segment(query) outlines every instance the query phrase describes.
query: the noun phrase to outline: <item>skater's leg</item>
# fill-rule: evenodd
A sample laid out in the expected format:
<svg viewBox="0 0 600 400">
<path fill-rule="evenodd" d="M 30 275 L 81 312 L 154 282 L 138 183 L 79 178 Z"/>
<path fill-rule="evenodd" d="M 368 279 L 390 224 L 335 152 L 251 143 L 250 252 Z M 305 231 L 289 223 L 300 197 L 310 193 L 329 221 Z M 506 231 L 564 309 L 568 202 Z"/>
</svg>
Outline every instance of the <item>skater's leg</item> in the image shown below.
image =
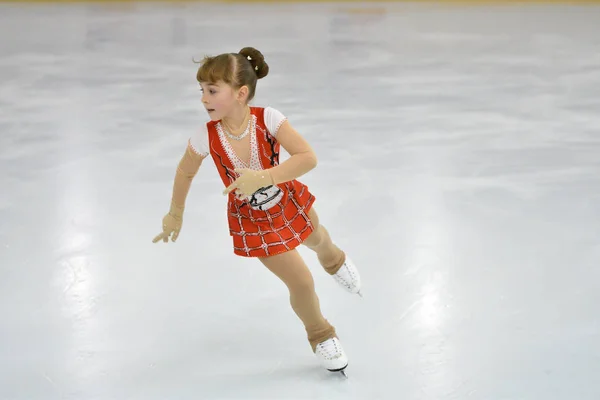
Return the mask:
<svg viewBox="0 0 600 400">
<path fill-rule="evenodd" d="M 323 317 L 320 307 L 320 303 L 314 287 L 314 281 L 311 273 L 296 249 L 273 256 L 260 258 L 261 262 L 272 272 L 284 282 L 289 289 L 291 306 L 304 325 L 306 330 L 309 342 L 314 352 L 317 344 L 336 336 L 334 327 Z"/>
<path fill-rule="evenodd" d="M 304 241 L 305 245 L 316 253 L 320 263 L 326 272 L 327 272 L 343 287 L 351 293 L 357 293 L 362 296 L 360 278 L 357 268 L 341 249 L 333 243 L 325 227 L 319 223 L 319 218 L 313 206 L 309 211 L 308 215 L 314 227 L 314 229 L 310 236 Z"/>
<path fill-rule="evenodd" d="M 345 260 L 345 255 L 343 251 L 334 244 L 328 232 L 324 226 L 320 224 L 319 218 L 313 206 L 309 211 L 308 215 L 314 227 L 314 231 L 312 233 L 304 242 L 305 245 L 316 253 L 320 263 L 327 273 L 331 275 L 336 274 L 343 264 Z"/>
</svg>

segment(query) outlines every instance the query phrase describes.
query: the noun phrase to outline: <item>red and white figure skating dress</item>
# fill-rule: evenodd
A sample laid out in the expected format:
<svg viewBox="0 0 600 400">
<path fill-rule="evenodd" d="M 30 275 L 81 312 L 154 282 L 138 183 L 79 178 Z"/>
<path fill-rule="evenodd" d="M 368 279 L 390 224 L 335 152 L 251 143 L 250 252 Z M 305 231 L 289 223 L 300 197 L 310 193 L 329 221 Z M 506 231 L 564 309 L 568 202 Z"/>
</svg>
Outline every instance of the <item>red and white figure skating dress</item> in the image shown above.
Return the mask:
<svg viewBox="0 0 600 400">
<path fill-rule="evenodd" d="M 314 228 L 307 214 L 315 201 L 307 186 L 296 180 L 292 180 L 260 191 L 251 198 L 239 200 L 232 191 L 228 196 L 227 213 L 229 229 L 233 240 L 234 254 L 247 257 L 261 257 L 270 256 L 293 249 L 298 246 L 313 232 Z M 234 170 L 243 168 L 255 170 L 269 169 L 279 164 L 280 145 L 277 139 L 277 131 L 286 118 L 282 113 L 271 107 L 250 107 L 251 115 L 249 126 L 250 146 L 250 160 L 248 165 L 237 156 L 224 133 L 224 129 L 220 121 L 210 121 L 190 138 L 189 144 L 196 153 L 205 156 L 210 154 L 226 188 L 240 176 Z"/>
</svg>

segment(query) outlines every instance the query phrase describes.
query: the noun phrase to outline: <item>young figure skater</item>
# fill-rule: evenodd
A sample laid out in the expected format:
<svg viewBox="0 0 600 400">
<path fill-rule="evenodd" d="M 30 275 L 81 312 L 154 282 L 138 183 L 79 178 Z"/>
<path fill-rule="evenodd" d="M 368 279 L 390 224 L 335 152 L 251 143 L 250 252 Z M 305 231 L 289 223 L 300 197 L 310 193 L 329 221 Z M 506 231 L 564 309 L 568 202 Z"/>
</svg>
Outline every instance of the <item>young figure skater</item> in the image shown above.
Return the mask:
<svg viewBox="0 0 600 400">
<path fill-rule="evenodd" d="M 187 148 L 178 165 L 175 177 L 170 211 L 163 219 L 162 231 L 152 242 L 176 240 L 181 230 L 186 198 L 192 181 L 204 159 L 211 156 L 225 186 L 224 195 L 228 195 L 227 216 L 234 253 L 240 256 L 258 258 L 267 268 L 284 282 L 289 290 L 291 306 L 304 325 L 310 345 L 323 367 L 331 371 L 342 371 L 348 366 L 348 360 L 332 325 L 322 315 L 312 275 L 296 249 L 301 243 L 315 252 L 322 267 L 347 291 L 360 294 L 360 278 L 356 268 L 344 252 L 333 243 L 325 227 L 321 225 L 313 204 L 316 197 L 296 179 L 316 167 L 317 159 L 311 147 L 279 111 L 271 107 L 261 108 L 247 105 L 254 98 L 257 80 L 267 76 L 269 69 L 261 52 L 248 46 L 237 53 L 227 53 L 204 59 L 197 72 L 197 78 L 202 90 L 202 102 L 211 120 L 189 139 Z M 280 145 L 290 154 L 290 158 L 279 165 Z"/>
</svg>

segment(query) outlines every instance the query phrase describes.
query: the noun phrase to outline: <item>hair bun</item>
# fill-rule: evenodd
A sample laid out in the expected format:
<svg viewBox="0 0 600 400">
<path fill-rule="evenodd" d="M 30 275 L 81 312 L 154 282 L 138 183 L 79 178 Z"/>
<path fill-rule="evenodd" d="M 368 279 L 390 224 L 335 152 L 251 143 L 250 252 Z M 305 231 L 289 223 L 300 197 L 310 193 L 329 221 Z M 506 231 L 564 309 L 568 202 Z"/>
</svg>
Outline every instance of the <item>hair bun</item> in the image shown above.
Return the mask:
<svg viewBox="0 0 600 400">
<path fill-rule="evenodd" d="M 252 47 L 246 47 L 239 51 L 239 54 L 245 57 L 249 61 L 253 68 L 256 74 L 258 79 L 261 79 L 268 75 L 269 67 L 267 63 L 265 62 L 263 54 L 258 50 Z"/>
</svg>

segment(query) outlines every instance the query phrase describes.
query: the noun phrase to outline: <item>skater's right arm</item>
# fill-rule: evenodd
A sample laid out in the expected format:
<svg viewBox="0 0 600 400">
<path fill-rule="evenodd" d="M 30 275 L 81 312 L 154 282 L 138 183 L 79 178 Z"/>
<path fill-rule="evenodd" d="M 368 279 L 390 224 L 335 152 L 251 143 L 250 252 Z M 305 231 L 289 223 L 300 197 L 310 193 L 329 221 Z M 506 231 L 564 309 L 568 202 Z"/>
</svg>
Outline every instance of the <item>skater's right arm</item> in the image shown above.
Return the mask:
<svg viewBox="0 0 600 400">
<path fill-rule="evenodd" d="M 166 243 L 170 237 L 173 242 L 177 241 L 182 225 L 182 220 L 187 196 L 190 190 L 191 184 L 201 165 L 203 160 L 208 154 L 204 145 L 202 138 L 198 141 L 198 137 L 191 137 L 185 151 L 178 164 L 174 180 L 170 210 L 168 214 L 163 219 L 162 232 L 153 239 L 154 244 L 161 240 Z"/>
</svg>

